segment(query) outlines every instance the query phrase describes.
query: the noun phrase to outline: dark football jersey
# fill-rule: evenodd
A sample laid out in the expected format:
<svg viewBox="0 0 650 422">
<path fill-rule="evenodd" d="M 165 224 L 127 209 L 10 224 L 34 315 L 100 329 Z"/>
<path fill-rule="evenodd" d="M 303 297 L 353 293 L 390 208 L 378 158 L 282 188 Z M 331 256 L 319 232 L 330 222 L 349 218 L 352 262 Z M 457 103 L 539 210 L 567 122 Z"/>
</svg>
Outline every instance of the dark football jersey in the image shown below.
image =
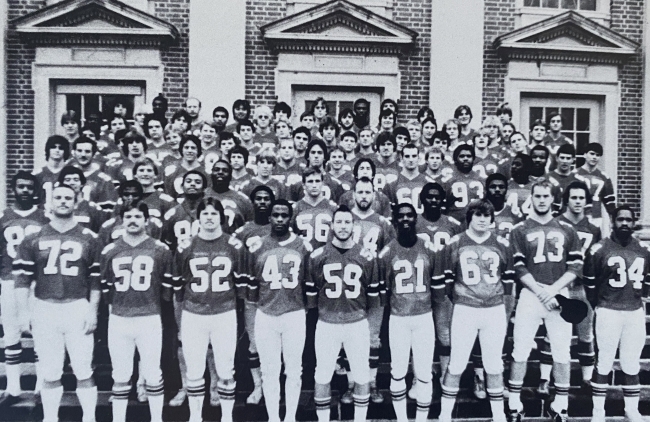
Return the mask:
<svg viewBox="0 0 650 422">
<path fill-rule="evenodd" d="M 196 216 L 196 210 L 191 209 L 186 202 L 182 202 L 171 209 L 165 214 L 162 229 L 161 240 L 169 246 L 171 250 L 176 250 L 178 246 L 187 247 L 192 237 L 198 233 L 199 229 L 199 222 Z"/>
<path fill-rule="evenodd" d="M 163 216 L 172 208 L 178 203 L 169 195 L 160 191 L 155 191 L 153 192 L 145 193 L 142 202 L 148 205 L 149 216 L 157 219 L 161 221 L 163 220 Z"/>
<path fill-rule="evenodd" d="M 569 271 L 580 277 L 582 273 L 583 261 L 583 256 L 581 252 L 581 243 L 577 233 L 571 225 L 554 219 L 544 225 L 533 219 L 528 219 L 514 226 L 510 238 L 513 247 L 514 266 L 518 279 L 527 274 L 531 274 L 538 284 L 551 285 L 561 277 L 565 272 Z"/>
<path fill-rule="evenodd" d="M 529 183 L 522 185 L 512 180 L 508 180 L 508 188 L 506 196 L 506 206 L 510 207 L 514 214 L 521 214 L 524 218 L 529 215 L 532 211 L 531 188 L 531 184 Z"/>
<path fill-rule="evenodd" d="M 355 181 L 354 176 L 351 171 L 347 171 L 338 177 L 331 174 L 329 174 L 333 181 L 334 182 L 340 185 L 344 192 L 350 191 L 354 187 Z"/>
<path fill-rule="evenodd" d="M 387 244 L 396 237 L 395 231 L 390 221 L 386 218 L 376 213 L 371 214 L 363 217 L 356 213 L 353 208 L 353 213 L 355 216 L 353 231 L 353 238 L 355 242 L 359 244 L 364 248 L 376 254 Z"/>
<path fill-rule="evenodd" d="M 77 223 L 91 230 L 96 233 L 98 233 L 103 223 L 111 218 L 111 212 L 108 210 L 104 210 L 96 204 L 85 200 L 81 200 L 75 204 L 74 219 Z"/>
<path fill-rule="evenodd" d="M 410 316 L 420 315 L 432 311 L 432 304 L 431 285 L 434 272 L 434 262 L 435 252 L 433 244 L 419 238 L 412 247 L 403 247 L 397 240 L 393 240 L 380 251 L 378 258 L 380 287 L 382 291 L 386 290 L 388 295 L 391 315 Z"/>
<path fill-rule="evenodd" d="M 600 228 L 589 222 L 588 218 L 583 218 L 580 222 L 576 224 L 567 219 L 564 215 L 559 215 L 557 219 L 573 226 L 577 233 L 581 243 L 581 253 L 584 255 L 591 246 L 602 239 Z"/>
<path fill-rule="evenodd" d="M 315 206 L 308 203 L 303 199 L 294 204 L 293 211 L 293 220 L 292 225 L 294 232 L 300 235 L 303 239 L 311 244 L 314 249 L 324 245 L 327 241 L 334 212 L 337 208 L 336 203 L 321 196 L 321 199 Z"/>
<path fill-rule="evenodd" d="M 376 191 L 381 191 L 390 183 L 394 183 L 397 179 L 399 175 L 401 170 L 398 166 L 398 162 L 395 160 L 394 164 L 386 167 L 382 166 L 376 166 L 376 173 L 374 177 L 373 183 Z"/>
<path fill-rule="evenodd" d="M 242 176 L 243 177 L 236 178 L 232 177 L 230 184 L 230 188 L 236 191 L 241 191 L 243 186 L 249 182 L 253 177 L 252 173 L 247 173 Z"/>
<path fill-rule="evenodd" d="M 103 209 L 110 210 L 114 209 L 118 197 L 118 193 L 109 175 L 101 171 L 101 167 L 98 163 L 93 162 L 86 169 L 82 169 L 86 178 L 86 183 L 82 189 L 83 197 L 85 200 L 96 203 L 98 205 Z"/>
<path fill-rule="evenodd" d="M 172 155 L 173 151 L 168 144 L 164 143 L 161 146 L 155 147 L 152 142 L 148 147 L 145 155 L 153 160 L 156 166 L 161 167 L 164 159 L 168 156 Z"/>
<path fill-rule="evenodd" d="M 122 218 L 119 215 L 106 221 L 100 228 L 98 235 L 102 245 L 105 246 L 112 242 L 114 242 L 120 238 L 125 234 L 126 230 L 123 226 Z M 150 218 L 147 223 L 146 227 L 146 231 L 148 235 L 155 239 L 160 239 L 162 235 L 162 229 L 163 223 L 159 220 L 155 218 Z"/>
<path fill-rule="evenodd" d="M 440 275 L 440 271 L 444 271 L 446 282 L 453 283 L 453 304 L 461 304 L 479 308 L 496 306 L 502 304 L 504 295 L 511 295 L 514 279 L 513 261 L 508 241 L 492 234 L 484 241 L 480 243 L 469 237 L 466 232 L 452 238 L 439 255 L 436 264 L 436 275 Z"/>
<path fill-rule="evenodd" d="M 305 165 L 297 160 L 294 164 L 288 167 L 284 167 L 279 164 L 274 167 L 272 173 L 272 177 L 280 182 L 288 188 L 289 186 L 302 183 L 302 173 L 305 169 Z"/>
<path fill-rule="evenodd" d="M 35 297 L 42 300 L 59 301 L 68 301 L 88 298 L 90 290 L 100 290 L 100 268 L 99 261 L 101 250 L 101 245 L 96 235 L 90 230 L 77 225 L 62 234 L 49 224 L 44 226 L 38 231 L 27 235 L 19 247 L 17 255 L 13 262 L 13 275 L 16 281 L 16 287 L 28 287 L 35 281 Z"/>
<path fill-rule="evenodd" d="M 423 212 L 423 207 L 419 198 L 420 193 L 423 187 L 428 181 L 425 175 L 419 174 L 411 180 L 409 178 L 400 173 L 397 179 L 393 182 L 387 184 L 383 191 L 389 199 L 393 205 L 404 203 L 412 204 L 415 208 L 417 213 L 420 214 Z"/>
<path fill-rule="evenodd" d="M 33 173 L 37 180 L 36 186 L 40 189 L 40 201 L 47 215 L 50 211 L 50 206 L 52 191 L 55 183 L 57 182 L 60 170 L 55 173 L 50 170 L 46 165 L 40 169 L 33 172 Z"/>
<path fill-rule="evenodd" d="M 250 271 L 250 280 L 248 288 L 248 300 L 257 303 L 257 308 L 266 314 L 276 316 L 295 311 L 305 309 L 305 301 L 303 292 L 304 272 L 307 257 L 312 251 L 310 244 L 291 232 L 288 239 L 279 241 L 271 236 L 266 236 L 249 248 L 249 258 L 250 262 L 247 267 Z"/>
<path fill-rule="evenodd" d="M 240 192 L 230 189 L 222 193 L 218 193 L 212 189 L 207 189 L 205 195 L 206 198 L 213 197 L 220 201 L 224 209 L 226 223 L 222 225 L 225 233 L 232 234 L 247 221 L 252 221 L 254 218 L 254 210 L 251 202 L 248 196 Z"/>
<path fill-rule="evenodd" d="M 187 248 L 178 250 L 173 272 L 176 283 L 175 290 L 182 290 L 181 295 L 184 309 L 195 314 L 212 315 L 223 313 L 235 309 L 237 296 L 243 297 L 247 287 L 249 278 L 246 273 L 246 248 L 241 241 L 228 234 L 224 234 L 215 240 L 207 240 L 195 236 Z"/>
<path fill-rule="evenodd" d="M 484 158 L 476 157 L 472 169 L 477 174 L 484 179 L 488 176 L 492 174 L 497 173 L 501 164 L 502 158 L 495 154 L 490 153 Z"/>
<path fill-rule="evenodd" d="M 473 200 L 483 198 L 484 194 L 484 187 L 485 179 L 474 172 L 464 173 L 454 170 L 453 174 L 447 179 L 442 179 L 442 184 L 446 191 L 447 208 L 447 214 L 453 217 L 459 221 L 464 221 L 466 209 Z"/>
<path fill-rule="evenodd" d="M 137 162 L 131 160 L 127 157 L 125 157 L 115 160 L 109 161 L 106 166 L 106 173 L 113 179 L 113 184 L 117 187 L 121 183 L 127 180 L 133 180 L 133 168 Z"/>
<path fill-rule="evenodd" d="M 418 236 L 427 242 L 431 242 L 436 250 L 440 249 L 449 242 L 452 237 L 462 232 L 463 230 L 462 224 L 457 220 L 452 217 L 441 215 L 440 219 L 436 222 L 429 221 L 423 217 L 418 217 L 416 224 L 416 231 Z"/>
<path fill-rule="evenodd" d="M 248 221 L 241 227 L 237 229 L 233 235 L 234 236 L 245 244 L 247 248 L 251 247 L 254 243 L 259 241 L 262 237 L 267 236 L 271 234 L 271 228 L 270 224 L 264 225 L 259 225 L 253 221 Z"/>
<path fill-rule="evenodd" d="M 182 184 L 184 176 L 189 170 L 182 166 L 180 161 L 177 163 L 171 164 L 164 168 L 163 179 L 164 189 L 165 193 L 175 198 L 180 198 L 184 196 Z M 204 172 L 204 168 L 200 166 L 191 170 L 194 170 L 203 173 L 208 181 L 210 181 L 209 173 Z"/>
<path fill-rule="evenodd" d="M 562 201 L 562 196 L 564 191 L 568 186 L 571 183 L 575 181 L 584 181 L 581 176 L 578 175 L 573 171 L 567 175 L 563 175 L 556 172 L 557 171 L 553 171 L 548 173 L 547 177 L 553 186 L 552 192 L 554 196 L 554 200 L 553 209 L 556 213 L 563 212 L 564 208 Z"/>
<path fill-rule="evenodd" d="M 367 317 L 367 308 L 379 306 L 379 286 L 377 262 L 374 254 L 357 244 L 343 253 L 330 243 L 311 253 L 306 270 L 307 276 L 305 284 L 308 304 L 310 308 L 318 307 L 319 320 L 335 324 L 341 324 L 357 322 Z"/>
<path fill-rule="evenodd" d="M 140 243 L 134 246 L 127 243 L 121 238 L 106 246 L 101 253 L 102 288 L 108 303 L 112 305 L 111 310 L 112 314 L 124 317 L 132 317 L 154 315 L 159 315 L 161 308 L 161 297 L 163 289 L 172 289 L 172 254 L 166 244 L 149 237 Z"/>
<path fill-rule="evenodd" d="M 576 170 L 576 175 L 581 177 L 590 189 L 590 192 L 593 200 L 591 208 L 591 216 L 595 218 L 602 218 L 602 206 L 605 206 L 606 210 L 611 214 L 613 212 L 616 205 L 616 196 L 611 179 L 603 172 L 601 170 L 597 169 L 590 173 L 585 169 L 581 167 Z"/>
<path fill-rule="evenodd" d="M 39 230 L 43 226 L 50 222 L 45 215 L 43 210 L 33 206 L 32 209 L 25 211 L 9 208 L 0 214 L 0 230 L 2 234 L 0 237 L 0 255 L 2 259 L 0 262 L 0 279 L 12 279 L 12 264 L 17 254 L 17 250 L 20 244 L 26 236 Z"/>
<path fill-rule="evenodd" d="M 501 211 L 495 212 L 494 221 L 490 227 L 495 235 L 505 238 L 507 241 L 510 237 L 510 233 L 515 225 L 520 222 L 525 218 L 520 214 L 516 214 L 511 208 L 506 205 Z"/>
<path fill-rule="evenodd" d="M 650 252 L 634 238 L 628 245 L 624 246 L 608 237 L 595 244 L 588 250 L 585 261 L 583 280 L 587 288 L 596 290 L 597 300 L 597 306 L 615 310 L 622 310 L 629 311 L 641 308 L 644 285 L 646 289 L 650 283 L 648 276 L 650 272 Z"/>
<path fill-rule="evenodd" d="M 377 213 L 385 217 L 390 217 L 392 212 L 390 200 L 388 198 L 384 193 L 379 191 L 375 191 L 374 199 L 371 205 L 371 209 Z M 355 206 L 354 192 L 352 191 L 345 192 L 339 199 L 339 205 L 346 205 L 352 210 Z"/>
</svg>

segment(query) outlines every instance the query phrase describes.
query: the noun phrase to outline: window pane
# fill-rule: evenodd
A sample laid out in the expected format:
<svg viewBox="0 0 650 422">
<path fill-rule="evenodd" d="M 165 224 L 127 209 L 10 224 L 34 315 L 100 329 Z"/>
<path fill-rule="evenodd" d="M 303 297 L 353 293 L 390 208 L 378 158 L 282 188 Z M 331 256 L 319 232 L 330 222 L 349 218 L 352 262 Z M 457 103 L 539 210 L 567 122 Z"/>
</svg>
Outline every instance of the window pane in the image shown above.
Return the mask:
<svg viewBox="0 0 650 422">
<path fill-rule="evenodd" d="M 91 113 L 99 113 L 99 95 L 85 95 L 84 102 L 84 114 L 83 118 L 86 120 Z"/>
<path fill-rule="evenodd" d="M 531 125 L 534 121 L 543 119 L 543 109 L 540 107 L 531 107 L 529 113 L 529 122 Z"/>
<path fill-rule="evenodd" d="M 588 10 L 595 11 L 596 9 L 596 0 L 580 0 L 580 10 Z"/>
<path fill-rule="evenodd" d="M 574 126 L 574 117 L 575 109 L 571 108 L 563 108 L 561 111 L 561 115 L 563 119 L 563 130 L 573 130 Z"/>
<path fill-rule="evenodd" d="M 559 6 L 558 0 L 542 0 L 542 7 L 549 8 L 558 8 Z"/>
<path fill-rule="evenodd" d="M 339 107 L 340 107 L 339 111 L 341 111 L 347 108 L 352 109 L 353 109 L 353 102 L 351 101 L 340 101 L 339 103 Z"/>
<path fill-rule="evenodd" d="M 113 114 L 114 108 L 117 104 L 121 104 L 126 107 L 126 119 L 133 119 L 134 100 L 134 96 L 120 95 L 101 95 L 102 109 L 104 113 L 107 118 Z"/>
<path fill-rule="evenodd" d="M 577 133 L 576 150 L 577 155 L 583 155 L 586 148 L 589 142 L 590 137 L 590 133 Z"/>
<path fill-rule="evenodd" d="M 577 112 L 577 122 L 576 129 L 579 131 L 589 131 L 590 129 L 589 125 L 590 117 L 590 109 L 578 109 Z"/>
<path fill-rule="evenodd" d="M 524 0 L 524 6 L 527 7 L 539 7 L 540 5 L 540 0 Z"/>
<path fill-rule="evenodd" d="M 572 140 L 574 139 L 574 132 L 566 131 L 568 132 L 562 131 L 561 133 L 568 138 Z"/>
<path fill-rule="evenodd" d="M 562 0 L 562 8 L 565 9 L 569 9 L 573 10 L 577 9 L 578 5 L 578 0 Z"/>
<path fill-rule="evenodd" d="M 67 94 L 66 97 L 66 106 L 67 110 L 74 110 L 77 114 L 79 117 L 81 114 L 81 95 L 79 94 Z"/>
</svg>

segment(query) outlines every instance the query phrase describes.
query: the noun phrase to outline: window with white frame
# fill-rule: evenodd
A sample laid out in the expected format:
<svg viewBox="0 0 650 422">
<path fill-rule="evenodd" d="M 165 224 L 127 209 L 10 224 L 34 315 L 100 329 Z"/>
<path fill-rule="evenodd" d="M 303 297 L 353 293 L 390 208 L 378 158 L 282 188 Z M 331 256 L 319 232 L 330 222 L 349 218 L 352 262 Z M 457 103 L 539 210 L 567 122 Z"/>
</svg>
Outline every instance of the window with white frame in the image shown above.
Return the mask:
<svg viewBox="0 0 650 422">
<path fill-rule="evenodd" d="M 535 7 L 551 9 L 575 10 L 586 11 L 597 11 L 597 0 L 524 0 L 524 7 Z"/>
</svg>

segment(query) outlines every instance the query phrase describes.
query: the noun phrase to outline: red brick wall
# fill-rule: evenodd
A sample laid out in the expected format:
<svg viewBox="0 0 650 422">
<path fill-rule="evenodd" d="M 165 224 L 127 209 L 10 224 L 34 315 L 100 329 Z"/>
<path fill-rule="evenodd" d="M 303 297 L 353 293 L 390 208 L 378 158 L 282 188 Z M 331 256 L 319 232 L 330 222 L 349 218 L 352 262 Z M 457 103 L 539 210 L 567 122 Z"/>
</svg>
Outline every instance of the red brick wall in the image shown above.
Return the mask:
<svg viewBox="0 0 650 422">
<path fill-rule="evenodd" d="M 394 21 L 408 28 L 418 32 L 415 48 L 405 57 L 400 58 L 399 68 L 401 73 L 401 97 L 399 101 L 399 123 L 405 125 L 408 120 L 415 117 L 420 108 L 429 104 L 429 94 L 431 51 L 432 0 L 395 0 L 393 17 Z M 438 120 L 442 121 L 444 116 L 438 116 Z"/>
<path fill-rule="evenodd" d="M 22 170 L 32 171 L 34 159 L 34 95 L 31 84 L 32 64 L 35 59 L 35 49 L 29 47 L 20 41 L 16 33 L 10 30 L 7 35 L 6 46 L 6 58 L 7 62 L 5 80 L 7 91 L 7 100 L 6 104 L 7 114 L 6 143 L 7 165 L 7 180 L 9 181 L 17 171 Z M 37 10 L 44 6 L 45 0 L 8 0 L 8 21 L 12 20 L 26 14 Z M 36 154 L 45 154 L 42 150 Z M 5 191 L 9 194 L 9 188 Z"/>
<path fill-rule="evenodd" d="M 164 49 L 161 54 L 162 62 L 165 68 L 164 73 L 164 81 L 162 91 L 169 101 L 169 109 L 168 118 L 175 111 L 184 106 L 184 101 L 188 97 L 189 75 L 189 36 L 190 0 L 157 0 L 155 3 L 155 15 L 160 18 L 176 26 L 180 33 L 180 39 L 178 44 Z M 149 104 L 154 99 L 148 99 Z"/>
<path fill-rule="evenodd" d="M 272 107 L 275 103 L 277 98 L 275 90 L 275 72 L 278 62 L 278 54 L 271 54 L 265 45 L 259 28 L 266 24 L 284 17 L 286 13 L 286 0 L 246 0 L 246 29 L 245 52 L 245 95 L 254 107 L 258 105 L 268 105 Z"/>
<path fill-rule="evenodd" d="M 483 66 L 483 86 L 482 101 L 483 115 L 481 119 L 489 115 L 494 115 L 499 104 L 503 102 L 504 94 L 504 80 L 507 73 L 507 63 L 503 61 L 497 56 L 497 52 L 492 46 L 494 39 L 500 35 L 511 31 L 515 29 L 515 0 L 485 0 L 484 9 L 484 43 Z M 479 127 L 481 122 L 477 121 L 481 116 L 474 115 L 473 127 Z"/>
<path fill-rule="evenodd" d="M 620 67 L 619 75 L 621 94 L 621 99 L 618 116 L 619 120 L 618 135 L 618 202 L 633 205 L 638 211 L 640 208 L 640 200 L 639 189 L 642 177 L 642 141 L 643 99 L 642 95 L 643 83 L 643 62 L 642 53 L 640 52 L 630 60 Z M 612 18 L 611 29 L 639 43 L 643 41 L 644 0 L 611 0 L 611 14 Z"/>
</svg>

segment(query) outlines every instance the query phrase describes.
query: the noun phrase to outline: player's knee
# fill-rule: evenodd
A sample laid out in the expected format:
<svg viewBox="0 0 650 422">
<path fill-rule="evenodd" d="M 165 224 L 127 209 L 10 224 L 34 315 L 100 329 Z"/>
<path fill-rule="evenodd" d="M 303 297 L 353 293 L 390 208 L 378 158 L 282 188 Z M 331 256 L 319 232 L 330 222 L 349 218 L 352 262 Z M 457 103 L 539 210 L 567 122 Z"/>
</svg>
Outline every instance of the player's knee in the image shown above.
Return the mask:
<svg viewBox="0 0 650 422">
<path fill-rule="evenodd" d="M 516 341 L 514 347 L 512 354 L 512 358 L 514 362 L 525 362 L 527 361 L 530 354 L 531 348 L 529 347 L 525 347 L 522 345 L 518 345 Z"/>
<path fill-rule="evenodd" d="M 570 352 L 570 347 L 556 347 L 551 349 L 551 353 L 553 362 L 559 364 L 569 364 L 571 359 Z"/>
<path fill-rule="evenodd" d="M 622 371 L 627 375 L 629 374 L 638 376 L 640 369 L 640 365 L 639 358 L 628 358 L 621 355 L 620 362 Z"/>
<path fill-rule="evenodd" d="M 502 361 L 500 354 L 499 356 L 491 357 L 484 356 L 483 363 L 486 374 L 499 374 L 503 373 L 504 368 L 503 363 L 503 359 Z"/>
<path fill-rule="evenodd" d="M 357 397 L 361 397 L 366 396 L 370 394 L 370 387 L 368 382 L 357 382 L 355 381 L 354 389 L 353 391 L 353 395 Z"/>
<path fill-rule="evenodd" d="M 328 385 L 329 386 L 330 381 L 332 377 L 332 373 L 328 373 L 324 371 L 322 367 L 318 368 L 320 367 L 317 364 L 316 369 L 314 375 L 314 380 L 316 384 Z"/>
<path fill-rule="evenodd" d="M 398 377 L 392 374 L 391 376 L 390 389 L 392 396 L 397 399 L 401 398 L 394 395 L 401 396 L 402 392 L 406 395 L 406 385 L 405 376 Z"/>
<path fill-rule="evenodd" d="M 314 396 L 315 400 L 322 400 L 327 399 L 328 403 L 331 398 L 331 387 L 329 383 L 321 383 L 317 381 L 315 383 L 314 392 Z"/>
</svg>

